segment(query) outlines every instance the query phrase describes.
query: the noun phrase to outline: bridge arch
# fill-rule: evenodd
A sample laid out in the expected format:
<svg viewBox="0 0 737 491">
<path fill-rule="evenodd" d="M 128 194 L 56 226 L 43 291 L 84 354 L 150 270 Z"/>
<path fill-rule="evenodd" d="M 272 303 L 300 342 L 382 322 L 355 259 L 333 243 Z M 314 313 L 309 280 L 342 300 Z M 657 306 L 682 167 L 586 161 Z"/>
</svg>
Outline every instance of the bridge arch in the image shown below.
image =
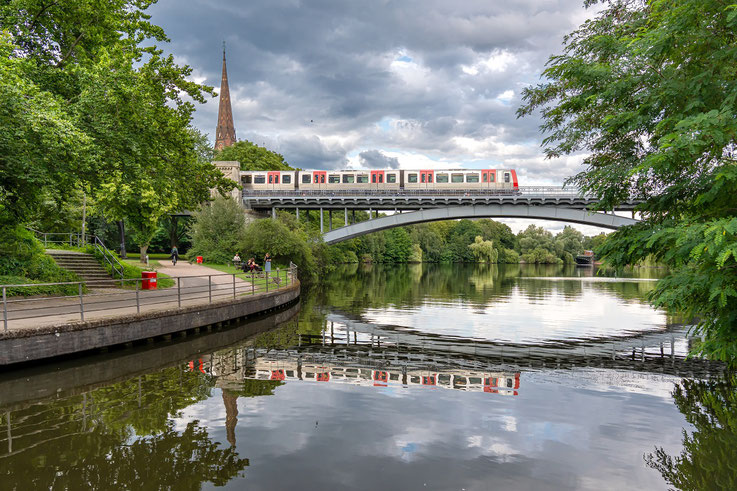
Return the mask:
<svg viewBox="0 0 737 491">
<path fill-rule="evenodd" d="M 591 212 L 586 210 L 548 206 L 520 204 L 489 204 L 432 208 L 373 219 L 343 227 L 324 233 L 323 237 L 326 243 L 331 244 L 340 242 L 374 232 L 395 227 L 434 221 L 470 218 L 522 218 L 558 221 L 588 225 L 611 229 L 617 229 L 622 226 L 636 224 L 638 220 L 610 214 Z"/>
</svg>

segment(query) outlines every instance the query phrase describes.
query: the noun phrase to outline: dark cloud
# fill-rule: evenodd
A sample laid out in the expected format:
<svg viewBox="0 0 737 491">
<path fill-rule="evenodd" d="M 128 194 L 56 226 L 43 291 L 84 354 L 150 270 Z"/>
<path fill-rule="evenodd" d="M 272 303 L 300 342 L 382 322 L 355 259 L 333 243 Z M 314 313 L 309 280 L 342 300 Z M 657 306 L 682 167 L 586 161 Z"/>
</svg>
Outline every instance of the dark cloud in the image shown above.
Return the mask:
<svg viewBox="0 0 737 491">
<path fill-rule="evenodd" d="M 362 165 L 363 166 L 369 168 L 384 168 L 399 169 L 399 162 L 397 158 L 384 155 L 380 150 L 369 150 L 368 151 L 364 151 L 359 154 L 359 159 Z"/>
<path fill-rule="evenodd" d="M 194 69 L 194 79 L 219 88 L 222 40 L 227 40 L 228 70 L 237 136 L 270 143 L 292 164 L 305 168 L 338 168 L 347 165 L 349 155 L 392 156 L 400 167 L 404 163 L 401 155 L 424 155 L 433 160 L 447 162 L 536 162 L 526 173 L 530 180 L 562 181 L 571 171 L 570 161 L 562 164 L 544 160 L 539 146 L 538 117 L 515 118 L 522 88 L 538 81 L 548 56 L 560 50 L 562 37 L 592 14 L 583 9 L 581 0 L 518 0 L 511 2 L 420 0 L 366 2 L 345 0 L 310 2 L 283 0 L 256 2 L 189 0 L 161 0 L 151 10 L 153 22 L 163 27 L 173 42 L 166 48 Z M 194 124 L 213 137 L 217 116 L 217 100 L 197 108 Z"/>
</svg>

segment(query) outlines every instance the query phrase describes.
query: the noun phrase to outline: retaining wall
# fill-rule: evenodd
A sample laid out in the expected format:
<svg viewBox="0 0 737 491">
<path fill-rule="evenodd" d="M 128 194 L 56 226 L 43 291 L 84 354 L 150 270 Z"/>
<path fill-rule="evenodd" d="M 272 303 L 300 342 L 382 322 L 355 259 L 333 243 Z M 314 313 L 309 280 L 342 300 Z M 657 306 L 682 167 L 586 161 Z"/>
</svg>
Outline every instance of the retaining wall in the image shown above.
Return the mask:
<svg viewBox="0 0 737 491">
<path fill-rule="evenodd" d="M 205 327 L 270 311 L 296 300 L 300 294 L 300 283 L 296 282 L 292 285 L 274 292 L 264 293 L 195 306 L 65 324 L 13 330 L 0 334 L 0 366 L 40 360 L 50 358 L 168 335 L 183 331 Z"/>
</svg>

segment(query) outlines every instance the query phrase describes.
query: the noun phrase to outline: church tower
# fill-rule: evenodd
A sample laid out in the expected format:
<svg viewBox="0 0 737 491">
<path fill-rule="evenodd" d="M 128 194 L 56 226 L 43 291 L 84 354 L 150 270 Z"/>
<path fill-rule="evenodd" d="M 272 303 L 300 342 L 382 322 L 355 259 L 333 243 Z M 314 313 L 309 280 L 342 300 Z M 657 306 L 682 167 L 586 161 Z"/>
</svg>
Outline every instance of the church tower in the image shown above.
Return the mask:
<svg viewBox="0 0 737 491">
<path fill-rule="evenodd" d="M 225 46 L 223 43 L 223 55 L 222 76 L 219 103 L 218 123 L 216 130 L 216 139 L 214 148 L 216 152 L 227 146 L 233 145 L 236 141 L 236 137 L 233 120 L 229 90 L 227 74 L 225 51 Z"/>
</svg>

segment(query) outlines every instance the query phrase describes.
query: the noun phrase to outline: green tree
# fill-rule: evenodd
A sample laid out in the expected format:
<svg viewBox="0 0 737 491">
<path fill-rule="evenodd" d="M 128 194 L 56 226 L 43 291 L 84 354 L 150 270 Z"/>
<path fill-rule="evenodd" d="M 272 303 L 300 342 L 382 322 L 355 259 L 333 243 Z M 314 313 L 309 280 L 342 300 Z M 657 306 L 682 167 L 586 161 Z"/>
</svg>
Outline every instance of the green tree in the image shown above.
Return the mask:
<svg viewBox="0 0 737 491">
<path fill-rule="evenodd" d="M 299 269 L 300 279 L 308 280 L 318 272 L 318 265 L 304 233 L 298 229 L 291 229 L 281 221 L 269 218 L 255 221 L 248 225 L 243 238 L 240 242 L 239 250 L 246 256 L 255 258 L 257 263 L 261 264 L 262 259 L 268 251 L 275 263 L 287 265 L 291 262 L 295 263 Z"/>
<path fill-rule="evenodd" d="M 247 140 L 240 140 L 233 145 L 224 148 L 215 154 L 214 160 L 221 161 L 236 161 L 240 162 L 242 170 L 262 171 L 265 170 L 294 170 L 284 159 L 282 155 L 255 144 Z"/>
<path fill-rule="evenodd" d="M 225 264 L 233 257 L 236 252 L 246 252 L 241 248 L 246 234 L 246 225 L 244 211 L 235 201 L 229 198 L 217 197 L 214 201 L 194 213 L 190 231 L 192 246 L 186 255 L 190 260 L 198 256 L 202 256 L 206 262 Z"/>
<path fill-rule="evenodd" d="M 384 231 L 386 247 L 381 257 L 382 262 L 397 263 L 407 263 L 412 252 L 412 242 L 409 233 L 403 228 L 397 227 Z"/>
<path fill-rule="evenodd" d="M 670 268 L 670 274 L 659 282 L 651 297 L 653 305 L 701 318 L 696 329 L 707 338 L 698 348 L 704 353 L 725 360 L 737 360 L 737 167 L 735 157 L 737 128 L 737 12 L 734 5 L 721 0 L 667 0 L 639 1 L 611 0 L 599 14 L 566 37 L 563 54 L 551 57 L 544 75 L 548 82 L 524 90 L 525 105 L 518 110 L 519 116 L 542 110 L 546 152 L 552 157 L 586 150 L 585 170 L 569 181 L 601 199 L 598 208 L 607 210 L 630 198 L 645 200 L 638 208 L 644 219 L 642 223 L 615 231 L 601 248 L 606 260 L 616 268 L 636 263 L 650 255 Z"/>
<path fill-rule="evenodd" d="M 476 236 L 474 242 L 468 246 L 472 251 L 478 262 L 496 263 L 498 258 L 498 252 L 494 245 L 494 242 L 490 240 L 485 240 L 480 236 Z"/>
<path fill-rule="evenodd" d="M 737 473 L 734 468 L 737 456 L 737 378 L 732 374 L 726 374 L 722 377 L 709 380 L 694 380 L 684 379 L 674 388 L 673 397 L 676 405 L 688 423 L 694 427 L 693 431 L 683 429 L 683 449 L 679 456 L 671 456 L 662 448 L 656 448 L 654 454 L 648 454 L 645 458 L 647 465 L 658 470 L 669 485 L 681 490 L 737 489 Z"/>
</svg>

